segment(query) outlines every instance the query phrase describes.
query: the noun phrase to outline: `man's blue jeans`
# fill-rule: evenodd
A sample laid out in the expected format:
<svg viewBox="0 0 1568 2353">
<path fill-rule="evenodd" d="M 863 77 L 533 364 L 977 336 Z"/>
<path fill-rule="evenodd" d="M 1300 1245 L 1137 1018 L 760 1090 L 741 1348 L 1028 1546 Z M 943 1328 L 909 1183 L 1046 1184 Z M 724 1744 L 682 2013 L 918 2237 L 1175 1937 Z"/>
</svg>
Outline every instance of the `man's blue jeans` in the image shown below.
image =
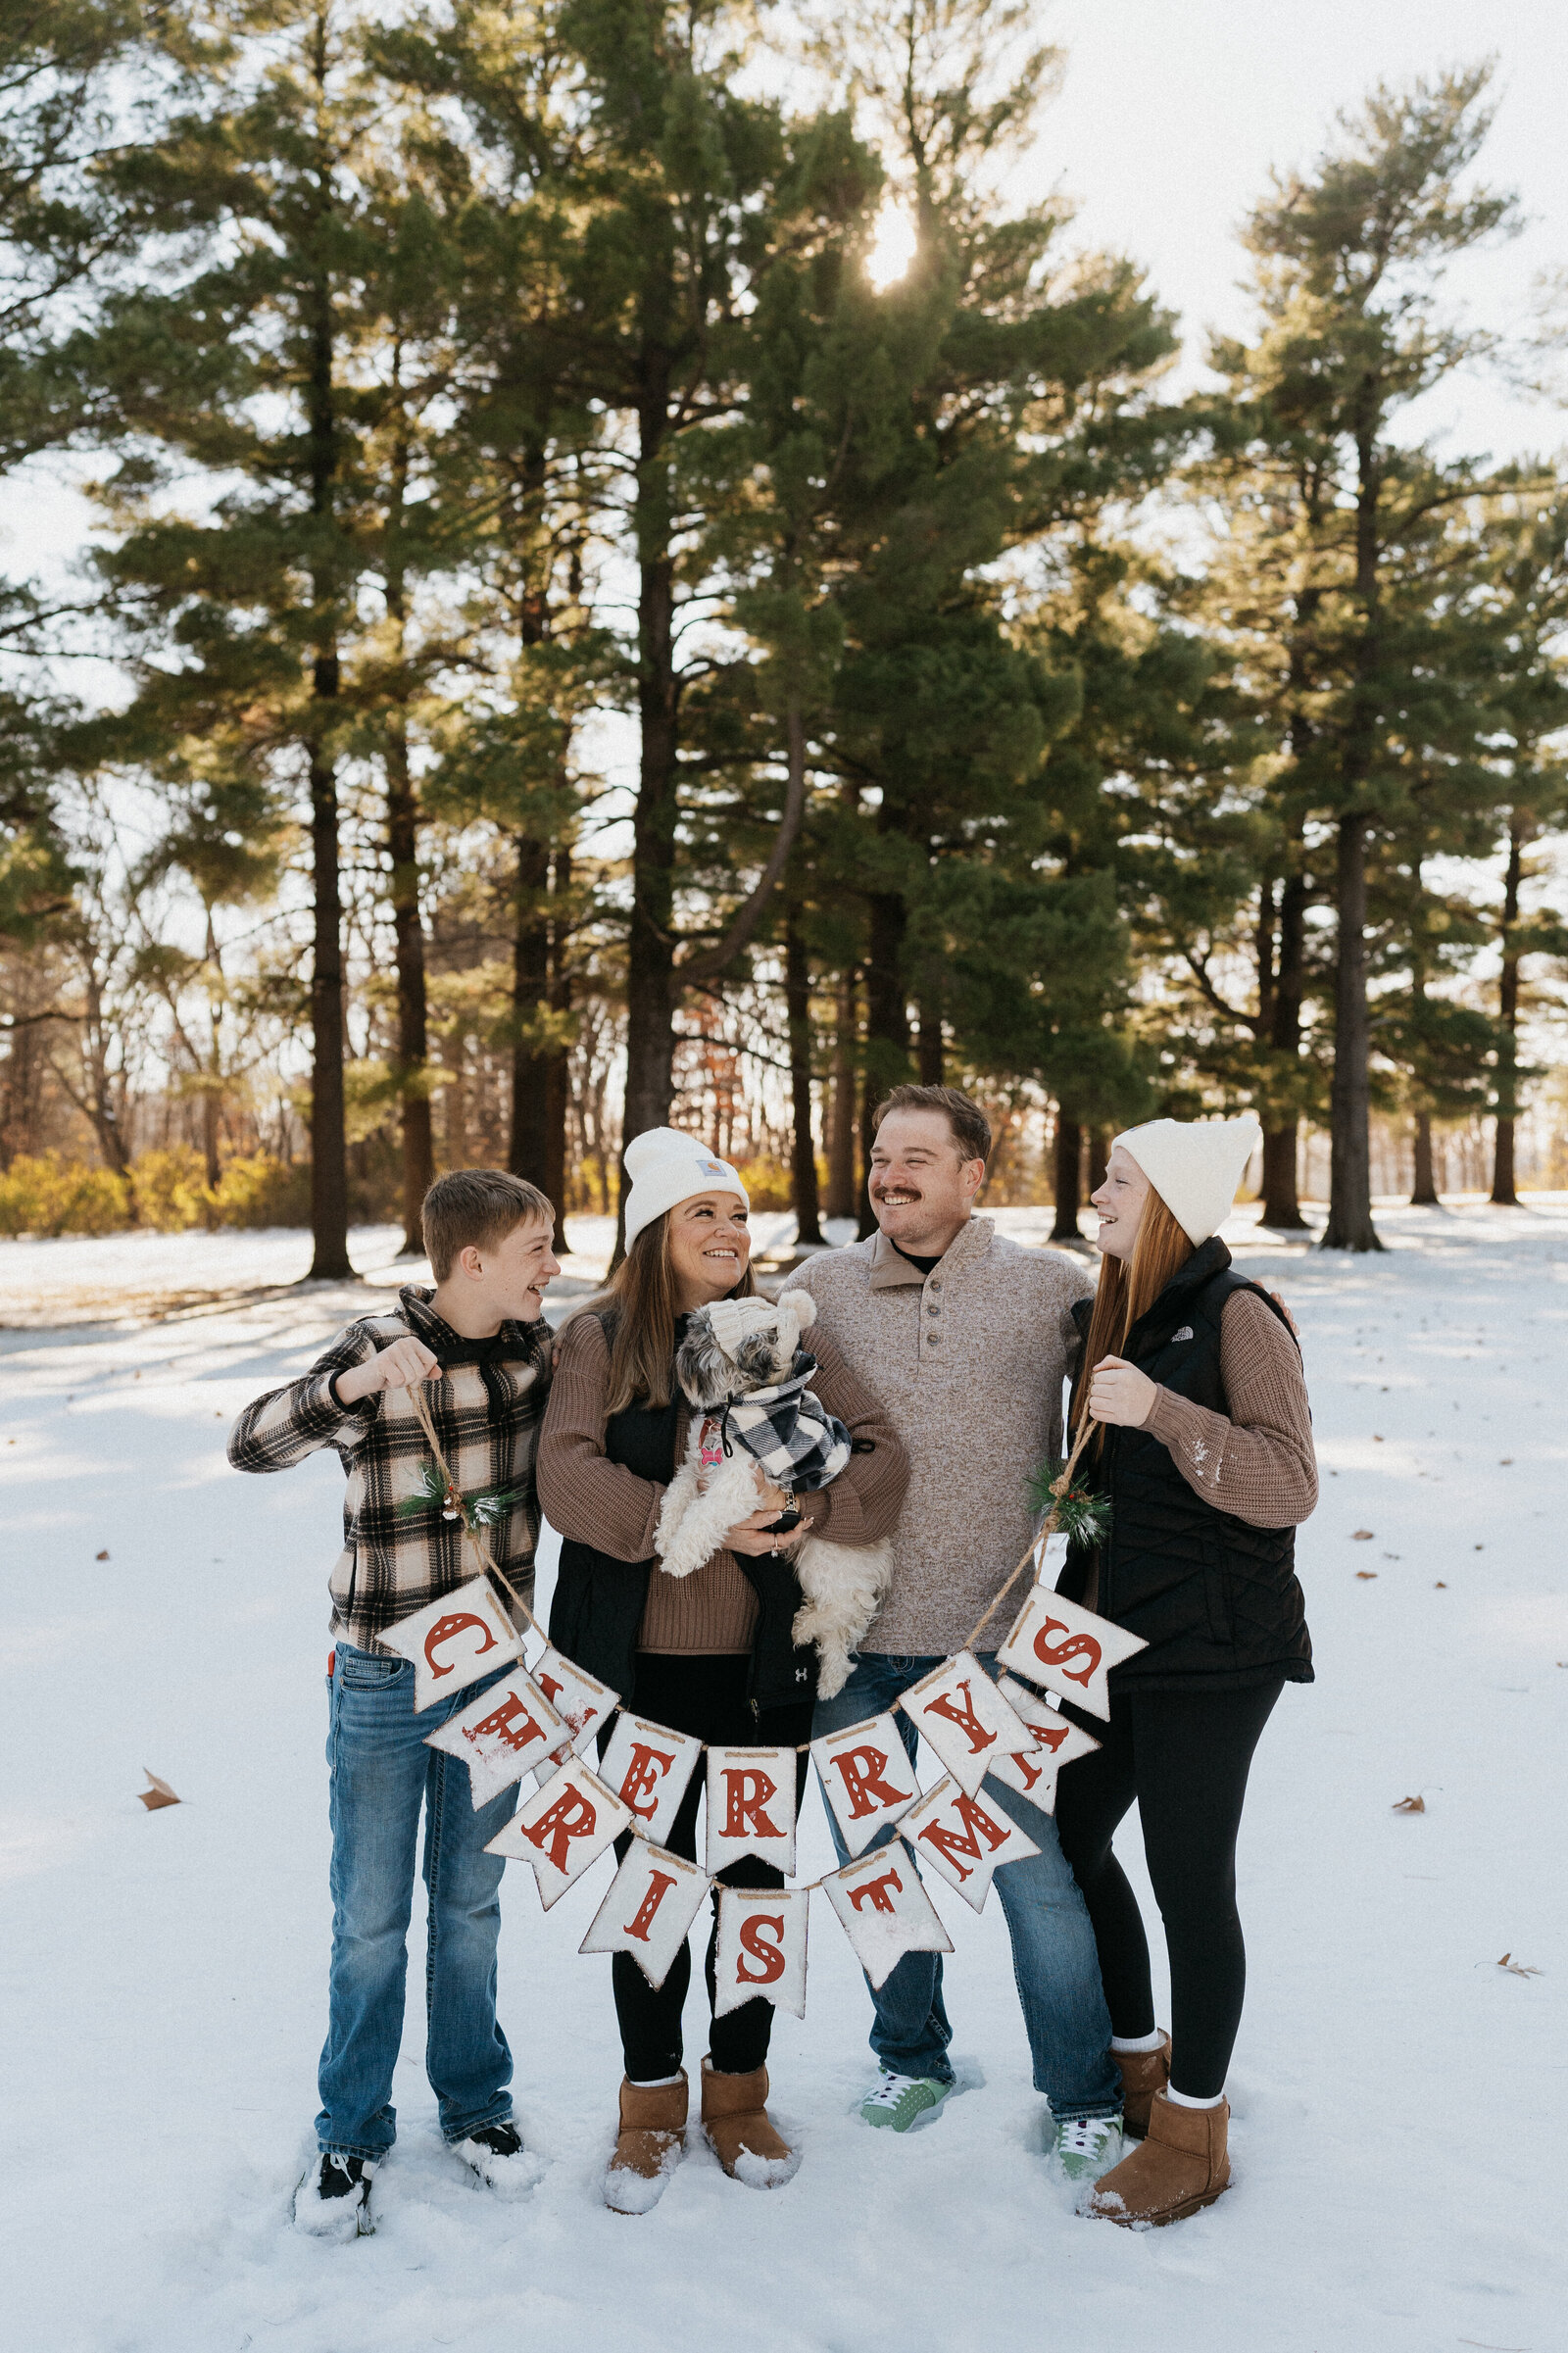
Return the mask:
<svg viewBox="0 0 1568 2353">
<path fill-rule="evenodd" d="M 428 1893 L 426 2073 L 439 2104 L 440 2128 L 448 2143 L 511 2115 L 512 2054 L 496 2019 L 499 1890 L 505 1859 L 482 1852 L 515 1809 L 516 1792 L 509 1789 L 475 1812 L 466 1769 L 460 1761 L 424 1745 L 425 1738 L 496 1679 L 475 1682 L 417 1715 L 414 1711 L 415 1670 L 410 1662 L 339 1642 L 328 1691 L 333 1925 L 328 2033 L 319 2063 L 318 2139 L 320 2151 L 375 2160 L 395 2141 L 396 2112 L 390 2097 L 403 2033 L 409 1930 L 421 1803 L 425 1810 L 423 1876 Z"/>
<path fill-rule="evenodd" d="M 1026 1800 L 992 1780 L 985 1794 L 1022 1828 L 1042 1852 L 1002 1867 L 994 1877 L 1011 1940 L 1015 1979 L 1033 2058 L 1033 2079 L 1058 2121 L 1116 2114 L 1121 2106 L 1120 2077 L 1109 2052 L 1111 2025 L 1102 1986 L 1094 1934 L 1082 1894 L 1060 1850 L 1054 1821 Z M 952 2082 L 941 1954 L 912 1952 L 902 1957 L 879 1989 L 873 1989 L 872 2050 L 885 2067 L 900 2074 Z M 860 1653 L 843 1691 L 816 1706 L 812 1735 L 820 1738 L 889 1709 L 920 1678 L 942 1662 L 939 1658 Z M 896 1718 L 912 1765 L 918 1734 L 902 1712 Z M 850 1858 L 829 1808 L 830 1825 L 841 1863 Z M 898 1834 L 892 1825 L 871 1842 L 877 1846 Z M 995 1675 L 994 1653 L 981 1661 Z"/>
</svg>

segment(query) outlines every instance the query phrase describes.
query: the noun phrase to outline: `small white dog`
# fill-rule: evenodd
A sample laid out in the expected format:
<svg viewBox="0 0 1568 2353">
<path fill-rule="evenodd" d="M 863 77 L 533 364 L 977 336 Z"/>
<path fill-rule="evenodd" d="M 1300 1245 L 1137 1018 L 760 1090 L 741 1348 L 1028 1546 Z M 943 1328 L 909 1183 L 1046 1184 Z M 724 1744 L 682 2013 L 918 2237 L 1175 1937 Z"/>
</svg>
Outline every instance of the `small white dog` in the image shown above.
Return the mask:
<svg viewBox="0 0 1568 2353">
<path fill-rule="evenodd" d="M 665 1495 L 655 1541 L 664 1571 L 673 1576 L 689 1576 L 721 1547 L 727 1531 L 758 1509 L 758 1471 L 789 1493 L 815 1491 L 837 1478 L 851 1455 L 848 1434 L 808 1387 L 815 1362 L 802 1351 L 802 1337 L 815 1319 L 816 1302 L 799 1290 L 775 1304 L 760 1299 L 724 1300 L 693 1314 L 676 1358 L 677 1378 L 692 1409 L 686 1456 Z M 832 1697 L 848 1679 L 851 1654 L 881 1605 L 891 1574 L 891 1545 L 847 1546 L 807 1536 L 791 1553 L 804 1599 L 792 1628 L 797 1645 L 815 1643 L 819 1656 L 818 1696 Z"/>
</svg>

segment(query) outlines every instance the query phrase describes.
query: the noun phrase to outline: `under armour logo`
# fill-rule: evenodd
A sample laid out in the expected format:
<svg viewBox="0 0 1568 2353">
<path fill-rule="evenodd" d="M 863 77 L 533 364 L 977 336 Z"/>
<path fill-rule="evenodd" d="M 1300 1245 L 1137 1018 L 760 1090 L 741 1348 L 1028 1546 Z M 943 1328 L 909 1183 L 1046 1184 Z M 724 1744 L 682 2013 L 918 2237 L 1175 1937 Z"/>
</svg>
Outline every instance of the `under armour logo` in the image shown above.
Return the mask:
<svg viewBox="0 0 1568 2353">
<path fill-rule="evenodd" d="M 1195 1337 L 1194 1328 L 1190 1325 L 1184 1325 L 1172 1335 L 1172 1344 L 1189 1341 Z"/>
</svg>

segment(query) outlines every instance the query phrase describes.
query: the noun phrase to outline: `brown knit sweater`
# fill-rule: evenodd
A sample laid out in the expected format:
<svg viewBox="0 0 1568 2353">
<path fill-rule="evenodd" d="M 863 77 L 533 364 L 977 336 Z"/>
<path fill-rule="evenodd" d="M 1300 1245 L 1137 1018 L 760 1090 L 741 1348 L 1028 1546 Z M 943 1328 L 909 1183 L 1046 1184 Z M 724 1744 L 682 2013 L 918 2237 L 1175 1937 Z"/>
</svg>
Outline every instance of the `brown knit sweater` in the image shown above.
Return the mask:
<svg viewBox="0 0 1568 2353">
<path fill-rule="evenodd" d="M 563 1536 L 631 1564 L 651 1558 L 665 1488 L 609 1460 L 604 1450 L 610 1353 L 599 1317 L 581 1312 L 561 1328 L 561 1355 L 537 1453 L 539 1500 L 550 1522 Z M 875 1397 L 850 1370 L 832 1344 L 812 1334 L 817 1369 L 810 1387 L 860 1446 L 839 1478 L 825 1489 L 799 1498 L 812 1533 L 831 1544 L 867 1545 L 891 1534 L 903 1501 L 907 1473 L 904 1448 Z M 745 1654 L 752 1647 L 758 1598 L 732 1553 L 722 1549 L 687 1578 L 673 1578 L 655 1566 L 638 1640 L 640 1650 L 682 1655 Z M 675 1460 L 684 1459 L 690 1417 L 683 1402 L 677 1415 Z"/>
<path fill-rule="evenodd" d="M 1318 1488 L 1311 1421 L 1300 1356 L 1294 1340 L 1265 1302 L 1253 1293 L 1236 1292 L 1225 1301 L 1220 1324 L 1221 1376 L 1231 1415 L 1214 1412 L 1160 1387 L 1145 1428 L 1166 1446 L 1186 1483 L 1205 1501 L 1252 1526 L 1272 1529 L 1302 1524 L 1316 1506 Z"/>
</svg>

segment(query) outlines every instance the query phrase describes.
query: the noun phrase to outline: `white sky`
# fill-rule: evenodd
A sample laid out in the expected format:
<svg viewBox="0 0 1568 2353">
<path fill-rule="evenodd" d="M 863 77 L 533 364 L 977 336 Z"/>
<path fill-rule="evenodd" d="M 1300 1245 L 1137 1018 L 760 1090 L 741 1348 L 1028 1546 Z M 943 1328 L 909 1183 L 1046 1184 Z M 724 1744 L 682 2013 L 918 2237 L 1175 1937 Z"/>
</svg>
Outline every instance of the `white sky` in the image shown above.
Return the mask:
<svg viewBox="0 0 1568 2353">
<path fill-rule="evenodd" d="M 1482 179 L 1518 190 L 1531 223 L 1519 238 L 1454 267 L 1449 283 L 1481 325 L 1515 330 L 1528 321 L 1537 275 L 1568 267 L 1568 6 L 1553 0 L 1047 0 L 1040 23 L 1068 53 L 1064 90 L 1046 117 L 1034 163 L 1038 185 L 1078 199 L 1077 239 L 1127 253 L 1145 265 L 1161 301 L 1178 313 L 1190 354 L 1200 356 L 1208 329 L 1243 329 L 1249 321 L 1234 232 L 1275 168 L 1308 163 L 1324 143 L 1337 109 L 1354 105 L 1379 77 L 1395 82 L 1495 54 L 1497 118 L 1477 169 Z M 1493 373 L 1448 387 L 1426 423 L 1451 449 L 1503 456 L 1568 441 L 1568 418 L 1541 401 L 1515 396 Z"/>
</svg>

